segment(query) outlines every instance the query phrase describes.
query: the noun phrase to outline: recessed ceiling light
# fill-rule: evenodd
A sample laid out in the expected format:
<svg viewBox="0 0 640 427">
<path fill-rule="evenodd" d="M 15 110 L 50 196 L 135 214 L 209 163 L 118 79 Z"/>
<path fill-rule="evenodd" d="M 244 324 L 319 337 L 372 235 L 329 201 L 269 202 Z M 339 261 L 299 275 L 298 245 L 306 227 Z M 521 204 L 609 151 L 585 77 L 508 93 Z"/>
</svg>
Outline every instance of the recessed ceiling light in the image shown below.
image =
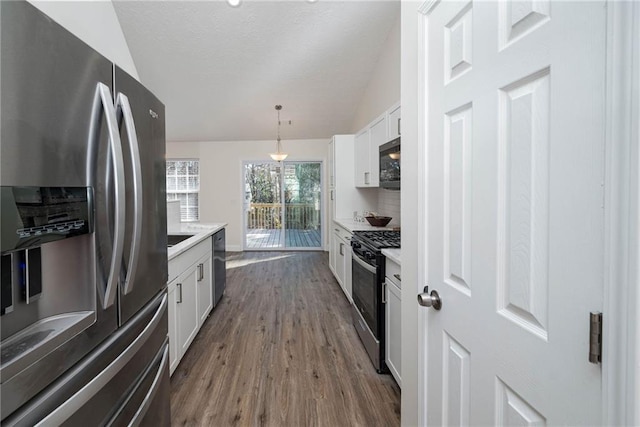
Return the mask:
<svg viewBox="0 0 640 427">
<path fill-rule="evenodd" d="M 240 4 L 241 0 L 227 0 L 228 4 L 233 7 L 238 7 Z"/>
</svg>

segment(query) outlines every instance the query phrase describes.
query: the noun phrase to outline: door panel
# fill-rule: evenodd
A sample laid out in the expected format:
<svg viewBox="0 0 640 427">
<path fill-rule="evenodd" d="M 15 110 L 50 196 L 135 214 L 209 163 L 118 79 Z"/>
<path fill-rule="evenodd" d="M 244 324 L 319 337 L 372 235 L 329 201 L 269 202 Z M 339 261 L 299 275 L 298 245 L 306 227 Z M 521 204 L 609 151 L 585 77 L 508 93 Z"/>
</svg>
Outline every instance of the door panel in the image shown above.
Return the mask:
<svg viewBox="0 0 640 427">
<path fill-rule="evenodd" d="M 443 410 L 443 425 L 469 425 L 470 405 L 469 406 L 470 393 L 470 352 L 444 331 L 443 338 L 443 343 L 444 355 L 442 368 L 443 376 L 442 390 L 443 400 L 442 408 Z"/>
<path fill-rule="evenodd" d="M 470 273 L 471 253 L 471 204 L 472 184 L 471 179 L 472 131 L 472 123 L 473 111 L 470 103 L 446 114 L 444 143 L 446 171 L 444 175 L 445 194 L 444 213 L 444 248 L 443 246 L 445 281 L 450 285 L 470 297 L 471 291 Z"/>
<path fill-rule="evenodd" d="M 133 244 L 133 226 L 135 218 L 134 178 L 132 173 L 134 166 L 130 154 L 130 139 L 123 121 L 119 122 L 125 162 L 126 198 L 126 211 L 125 248 L 123 260 L 123 269 L 120 279 L 120 296 L 121 304 L 120 323 L 124 323 L 161 290 L 166 286 L 168 276 L 167 267 L 166 185 L 164 118 L 164 105 L 152 94 L 138 82 L 119 68 L 115 66 L 115 97 L 121 93 L 127 96 L 131 106 L 139 147 L 142 182 L 142 196 L 140 242 L 135 277 L 132 278 L 132 291 L 124 295 L 123 287 Z"/>
<path fill-rule="evenodd" d="M 605 30 L 606 10 L 603 2 L 553 2 L 504 2 L 438 2 L 424 14 L 426 70 L 424 75 L 426 123 L 427 171 L 427 275 L 429 290 L 438 290 L 443 304 L 440 312 L 429 307 L 426 318 L 426 420 L 433 425 L 488 425 L 599 424 L 601 419 L 601 368 L 588 362 L 589 312 L 603 310 L 603 194 Z"/>
<path fill-rule="evenodd" d="M 496 425 L 501 426 L 542 426 L 546 425 L 546 421 L 544 417 L 504 383 L 500 379 L 496 379 Z"/>
<path fill-rule="evenodd" d="M 501 107 L 499 115 L 500 129 L 499 149 L 501 153 L 500 157 L 498 205 L 498 268 L 499 276 L 497 285 L 498 303 L 498 313 L 546 341 L 548 337 L 549 213 L 549 123 L 550 114 L 549 81 L 549 67 L 500 90 L 499 96 Z"/>
</svg>

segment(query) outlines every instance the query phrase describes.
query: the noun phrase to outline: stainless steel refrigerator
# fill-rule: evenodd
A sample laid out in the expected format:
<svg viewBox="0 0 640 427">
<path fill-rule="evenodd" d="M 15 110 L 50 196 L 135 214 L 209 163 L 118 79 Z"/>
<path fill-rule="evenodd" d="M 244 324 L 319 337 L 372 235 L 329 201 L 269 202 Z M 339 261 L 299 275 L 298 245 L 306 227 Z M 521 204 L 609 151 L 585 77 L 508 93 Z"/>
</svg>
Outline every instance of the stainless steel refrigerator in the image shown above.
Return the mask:
<svg viewBox="0 0 640 427">
<path fill-rule="evenodd" d="M 1 1 L 0 6 L 0 99 L 1 272 L 0 313 L 0 411 L 3 425 L 170 425 L 167 319 L 167 261 L 164 104 L 130 76 L 25 1 Z"/>
</svg>

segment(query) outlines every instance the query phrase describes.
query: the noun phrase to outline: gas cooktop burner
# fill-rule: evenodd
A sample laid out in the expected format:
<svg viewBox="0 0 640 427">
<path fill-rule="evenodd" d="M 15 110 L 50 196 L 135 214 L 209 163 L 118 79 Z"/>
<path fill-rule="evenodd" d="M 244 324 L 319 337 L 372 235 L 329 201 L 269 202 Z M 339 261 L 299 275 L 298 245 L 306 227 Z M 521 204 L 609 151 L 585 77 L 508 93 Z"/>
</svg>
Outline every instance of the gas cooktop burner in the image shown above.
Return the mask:
<svg viewBox="0 0 640 427">
<path fill-rule="evenodd" d="M 388 248 L 400 248 L 400 231 L 390 231 L 355 231 L 354 235 L 372 246 L 377 249 Z"/>
</svg>

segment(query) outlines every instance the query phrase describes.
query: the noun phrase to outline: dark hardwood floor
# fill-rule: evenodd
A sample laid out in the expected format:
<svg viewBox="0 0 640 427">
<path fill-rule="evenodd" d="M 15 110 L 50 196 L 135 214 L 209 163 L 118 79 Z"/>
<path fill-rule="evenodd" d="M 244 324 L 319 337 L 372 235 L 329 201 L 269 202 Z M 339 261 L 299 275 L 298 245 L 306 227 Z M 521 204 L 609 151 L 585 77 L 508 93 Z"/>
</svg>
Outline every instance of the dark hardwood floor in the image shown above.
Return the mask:
<svg viewBox="0 0 640 427">
<path fill-rule="evenodd" d="M 206 322 L 171 379 L 172 425 L 226 426 L 233 425 L 300 426 L 396 426 L 400 424 L 400 391 L 391 376 L 376 373 L 352 325 L 348 302 L 328 268 L 328 255 L 323 252 L 247 252 L 228 254 L 227 269 L 227 287 L 225 295 Z"/>
</svg>

